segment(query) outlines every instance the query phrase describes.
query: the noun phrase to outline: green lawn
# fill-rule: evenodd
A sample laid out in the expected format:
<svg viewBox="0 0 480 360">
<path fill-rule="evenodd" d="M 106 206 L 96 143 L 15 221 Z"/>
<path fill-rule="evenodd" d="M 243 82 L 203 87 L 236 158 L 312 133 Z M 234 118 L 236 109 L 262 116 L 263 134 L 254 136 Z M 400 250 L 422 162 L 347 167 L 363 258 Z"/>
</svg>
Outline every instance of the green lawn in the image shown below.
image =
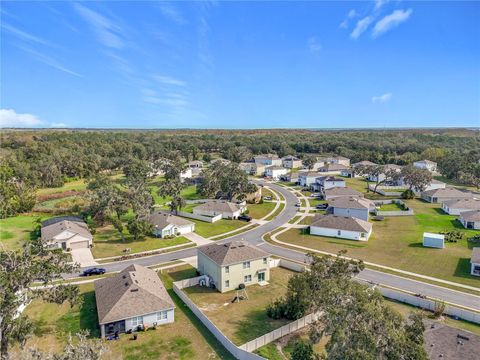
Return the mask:
<svg viewBox="0 0 480 360">
<path fill-rule="evenodd" d="M 28 215 L 19 215 L 0 220 L 0 244 L 7 249 L 18 249 L 22 247 L 23 242 L 30 239 L 32 235 L 32 231 L 35 229 L 37 219 L 41 218 L 44 220 L 52 216 L 49 214 L 30 214 Z"/>
<path fill-rule="evenodd" d="M 445 230 L 458 229 L 465 233 L 465 238 L 479 232 L 464 229 L 454 216 L 446 215 L 440 209 L 438 204 L 431 204 L 418 200 L 407 200 L 407 205 L 415 211 L 415 216 L 395 217 L 389 217 L 382 221 L 373 221 L 373 233 L 368 242 L 362 242 L 308 235 L 303 235 L 299 229 L 292 229 L 278 236 L 279 240 L 334 253 L 344 249 L 348 251 L 347 255 L 371 262 L 473 286 L 480 287 L 480 279 L 469 275 L 470 267 L 469 261 L 471 254 L 471 247 L 465 239 L 457 243 L 447 243 L 445 249 L 438 249 L 426 248 L 422 246 L 423 232 L 439 232 Z"/>
<path fill-rule="evenodd" d="M 164 239 L 152 237 L 145 237 L 144 239 L 134 240 L 127 230 L 124 230 L 126 242 L 123 242 L 118 232 L 111 226 L 106 226 L 98 229 L 94 235 L 94 246 L 92 251 L 94 258 L 100 258 L 125 255 L 123 251 L 126 248 L 131 248 L 131 253 L 146 251 L 165 248 L 171 246 L 183 244 L 190 244 L 189 240 L 182 236 L 171 239 Z"/>
<path fill-rule="evenodd" d="M 310 225 L 313 221 L 315 217 L 316 216 L 306 216 L 306 217 L 302 219 L 299 223 L 299 224 L 306 225 Z"/>
<path fill-rule="evenodd" d="M 323 200 L 316 198 L 309 198 L 308 200 L 311 207 L 314 207 L 319 204 L 323 204 L 328 203 L 324 200 Z"/>
<path fill-rule="evenodd" d="M 274 268 L 270 270 L 271 278 L 268 286 L 264 286 L 254 285 L 247 287 L 248 300 L 233 303 L 231 302 L 236 294 L 234 290 L 223 294 L 208 288 L 196 286 L 184 289 L 187 294 L 218 328 L 231 340 L 236 344 L 240 345 L 257 337 L 280 327 L 290 321 L 285 319 L 279 320 L 273 320 L 266 315 L 266 306 L 275 299 L 285 294 L 288 280 L 294 273 L 294 272 L 281 268 Z"/>
<path fill-rule="evenodd" d="M 275 200 L 276 198 L 274 194 L 271 190 L 264 187 L 263 187 L 261 191 L 263 197 L 267 196 L 268 198 L 268 196 L 272 197 L 272 200 Z"/>
<path fill-rule="evenodd" d="M 276 204 L 277 203 L 271 202 L 264 202 L 260 204 L 247 204 L 248 214 L 250 216 L 255 219 L 260 219 L 264 217 L 270 213 L 275 208 Z"/>
<path fill-rule="evenodd" d="M 49 200 L 36 204 L 35 207 L 51 209 L 68 209 L 75 205 L 83 206 L 87 203 L 84 197 L 79 195 L 72 195 L 74 196 L 69 196 L 61 198 Z M 48 210 L 43 210 L 46 211 Z"/>
<path fill-rule="evenodd" d="M 285 204 L 281 202 L 279 206 L 276 211 L 265 219 L 266 220 L 271 220 L 280 214 L 283 210 L 285 206 Z"/>
<path fill-rule="evenodd" d="M 401 206 L 399 204 L 395 203 L 390 203 L 392 204 L 382 204 L 380 207 L 379 211 L 401 211 L 403 210 Z"/>
<path fill-rule="evenodd" d="M 213 223 L 210 223 L 198 220 L 192 219 L 187 219 L 190 221 L 195 222 L 195 232 L 201 236 L 207 238 L 225 233 L 231 231 L 235 230 L 239 228 L 248 224 L 245 221 L 221 219 Z"/>
<path fill-rule="evenodd" d="M 131 341 L 131 335 L 121 334 L 118 341 L 105 341 L 108 351 L 105 356 L 106 359 L 143 360 L 172 359 L 193 360 L 214 359 L 232 359 L 232 358 L 173 292 L 171 288 L 171 275 L 184 274 L 188 277 L 195 276 L 194 268 L 185 269 L 180 267 L 170 269 L 161 275 L 165 285 L 176 306 L 174 323 L 161 326 L 155 330 L 139 333 L 136 341 Z M 33 320 L 35 327 L 35 335 L 27 341 L 26 347 L 34 345 L 45 351 L 60 351 L 66 342 L 69 331 L 75 333 L 82 329 L 89 330 L 94 337 L 98 336 L 99 332 L 93 283 L 80 285 L 83 304 L 72 308 L 66 303 L 60 306 L 50 304 L 37 300 L 31 303 L 24 312 Z"/>
<path fill-rule="evenodd" d="M 164 180 L 158 180 L 153 182 L 149 185 L 150 191 L 154 199 L 155 204 L 162 205 L 171 200 L 169 197 L 162 197 L 158 195 L 159 183 Z M 195 200 L 204 198 L 199 194 L 197 192 L 196 185 L 190 185 L 183 189 L 181 193 L 184 199 L 189 200 Z"/>
<path fill-rule="evenodd" d="M 81 179 L 65 183 L 62 187 L 50 188 L 44 188 L 40 189 L 37 191 L 37 195 L 46 195 L 56 193 L 60 193 L 73 190 L 85 190 L 86 188 L 86 184 L 85 180 Z"/>
</svg>

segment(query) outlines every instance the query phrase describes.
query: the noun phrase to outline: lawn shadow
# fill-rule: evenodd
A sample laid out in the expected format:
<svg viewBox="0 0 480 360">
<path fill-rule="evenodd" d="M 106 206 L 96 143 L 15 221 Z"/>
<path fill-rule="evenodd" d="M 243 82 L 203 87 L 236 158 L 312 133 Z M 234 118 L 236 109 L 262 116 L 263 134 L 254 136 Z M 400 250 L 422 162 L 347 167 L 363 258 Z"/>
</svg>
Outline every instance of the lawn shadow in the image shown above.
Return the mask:
<svg viewBox="0 0 480 360">
<path fill-rule="evenodd" d="M 470 274 L 471 269 L 470 260 L 469 258 L 460 258 L 455 269 L 455 271 L 453 275 L 457 277 L 468 278 L 472 279 L 476 278 Z"/>
<path fill-rule="evenodd" d="M 197 270 L 194 268 L 187 268 L 189 269 L 184 269 L 171 272 L 168 272 L 168 276 L 170 276 L 174 282 L 177 281 L 195 277 L 197 276 Z"/>
<path fill-rule="evenodd" d="M 196 286 L 188 287 L 185 292 L 186 292 L 189 294 L 221 294 L 216 290 L 205 286 L 201 286 L 197 285 Z"/>
<path fill-rule="evenodd" d="M 434 212 L 438 213 L 440 215 L 449 215 L 445 212 L 444 212 L 442 208 L 441 208 L 435 207 L 437 208 L 433 208 Z"/>
<path fill-rule="evenodd" d="M 100 335 L 100 331 L 97 314 L 97 308 L 96 304 L 95 291 L 90 291 L 82 294 L 81 295 L 82 304 L 80 306 L 80 330 L 89 330 L 89 338 L 98 338 Z"/>
<path fill-rule="evenodd" d="M 429 247 L 424 247 L 423 244 L 423 242 L 414 242 L 416 243 L 411 243 L 407 246 L 410 247 L 418 248 L 429 249 L 433 249 Z"/>
<path fill-rule="evenodd" d="M 288 323 L 288 321 L 284 319 L 282 320 L 274 320 L 268 317 L 266 313 L 266 309 L 257 309 L 251 311 L 245 315 L 244 319 L 236 322 L 236 329 L 234 333 L 235 341 L 233 341 L 237 344 L 243 344 L 258 337 L 274 330 Z"/>
<path fill-rule="evenodd" d="M 338 241 L 331 240 L 327 241 L 327 242 L 331 244 L 339 245 L 351 248 L 364 248 L 368 246 L 365 244 L 360 244 L 354 243 L 352 242 L 357 240 L 352 240 L 344 239 L 346 240 Z"/>
</svg>

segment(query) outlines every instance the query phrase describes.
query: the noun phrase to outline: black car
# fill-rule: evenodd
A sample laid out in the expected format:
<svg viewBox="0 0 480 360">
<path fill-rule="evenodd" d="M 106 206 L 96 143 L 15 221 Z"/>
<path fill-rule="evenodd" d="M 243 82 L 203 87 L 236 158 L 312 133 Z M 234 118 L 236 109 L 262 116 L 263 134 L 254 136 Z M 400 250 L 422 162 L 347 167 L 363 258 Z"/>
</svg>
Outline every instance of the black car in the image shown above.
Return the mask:
<svg viewBox="0 0 480 360">
<path fill-rule="evenodd" d="M 94 267 L 94 268 L 87 269 L 83 271 L 82 275 L 85 276 L 100 275 L 105 274 L 106 270 L 107 269 L 101 268 Z"/>
<path fill-rule="evenodd" d="M 249 222 L 253 219 L 250 216 L 243 214 L 238 216 L 238 220 L 242 220 L 248 222 Z"/>
<path fill-rule="evenodd" d="M 314 207 L 317 209 L 322 210 L 327 209 L 328 205 L 329 204 L 318 204 Z"/>
</svg>

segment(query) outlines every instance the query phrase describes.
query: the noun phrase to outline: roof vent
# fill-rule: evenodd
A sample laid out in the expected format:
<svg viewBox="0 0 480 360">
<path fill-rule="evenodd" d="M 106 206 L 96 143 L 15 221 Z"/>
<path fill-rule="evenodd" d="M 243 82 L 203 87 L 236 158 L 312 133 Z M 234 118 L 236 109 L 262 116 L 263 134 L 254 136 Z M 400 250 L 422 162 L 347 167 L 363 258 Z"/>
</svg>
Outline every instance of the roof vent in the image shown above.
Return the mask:
<svg viewBox="0 0 480 360">
<path fill-rule="evenodd" d="M 134 288 L 134 289 L 129 290 L 132 292 L 138 292 L 138 288 Z"/>
</svg>

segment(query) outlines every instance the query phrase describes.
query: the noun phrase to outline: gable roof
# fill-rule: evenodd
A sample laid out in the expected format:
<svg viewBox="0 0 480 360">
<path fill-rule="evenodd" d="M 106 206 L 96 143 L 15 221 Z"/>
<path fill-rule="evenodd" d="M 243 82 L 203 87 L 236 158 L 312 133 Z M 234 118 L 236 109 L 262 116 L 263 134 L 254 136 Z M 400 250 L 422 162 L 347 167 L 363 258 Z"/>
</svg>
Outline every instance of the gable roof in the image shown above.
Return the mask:
<svg viewBox="0 0 480 360">
<path fill-rule="evenodd" d="M 148 217 L 148 221 L 156 227 L 162 229 L 166 227 L 171 224 L 174 225 L 180 226 L 193 224 L 193 222 L 187 220 L 169 213 L 163 212 L 154 212 L 156 213 L 153 213 Z"/>
<path fill-rule="evenodd" d="M 268 166 L 264 169 L 269 170 L 288 170 L 288 169 L 282 166 Z"/>
<path fill-rule="evenodd" d="M 471 198 L 463 198 L 461 199 L 455 199 L 446 201 L 442 204 L 444 204 L 450 208 L 468 209 L 477 210 L 475 209 L 480 209 L 480 200 L 478 200 Z"/>
<path fill-rule="evenodd" d="M 92 240 L 93 237 L 88 228 L 87 224 L 81 219 L 77 217 L 66 216 L 64 217 L 58 217 L 49 219 L 42 222 L 41 231 L 41 237 L 42 241 L 48 241 L 52 240 L 57 236 L 63 232 L 67 230 L 72 233 L 76 235 L 77 234 Z"/>
<path fill-rule="evenodd" d="M 209 201 L 205 203 L 195 207 L 193 210 L 198 209 L 206 211 L 229 212 L 235 212 L 241 209 L 241 208 L 242 207 L 237 204 L 223 200 L 212 200 L 214 201 Z"/>
<path fill-rule="evenodd" d="M 282 157 L 282 160 L 291 161 L 297 161 L 301 160 L 297 157 L 292 155 L 289 155 Z"/>
<path fill-rule="evenodd" d="M 347 166 L 340 164 L 327 164 L 319 168 L 319 170 L 332 171 L 344 170 L 349 169 Z"/>
<path fill-rule="evenodd" d="M 368 222 L 358 218 L 346 217 L 329 214 L 327 215 L 316 215 L 311 225 L 310 226 L 342 230 L 350 231 L 365 232 L 369 232 L 373 226 Z"/>
<path fill-rule="evenodd" d="M 298 173 L 298 177 L 320 177 L 325 175 L 319 172 L 307 172 L 303 171 L 305 172 L 300 172 Z"/>
<path fill-rule="evenodd" d="M 353 164 L 352 167 L 361 166 L 376 166 L 377 164 L 367 160 L 363 160 L 365 161 L 361 161 Z"/>
<path fill-rule="evenodd" d="M 330 207 L 356 209 L 371 209 L 369 208 L 375 205 L 372 201 L 362 198 L 356 197 L 340 197 L 329 200 L 328 206 Z"/>
<path fill-rule="evenodd" d="M 467 221 L 472 221 L 477 222 L 475 221 L 480 221 L 480 210 L 471 210 L 473 211 L 469 211 L 461 212 L 460 214 L 461 218 L 462 218 Z"/>
<path fill-rule="evenodd" d="M 323 192 L 325 192 L 325 196 L 348 196 L 363 197 L 362 193 L 358 191 L 348 187 L 335 187 L 333 188 L 327 189 Z"/>
<path fill-rule="evenodd" d="M 331 181 L 335 182 L 342 181 L 346 181 L 344 180 L 346 179 L 337 177 L 331 176 L 322 176 L 316 179 L 316 180 L 320 182 L 324 182 Z"/>
<path fill-rule="evenodd" d="M 222 244 L 213 244 L 199 247 L 198 250 L 217 264 L 221 266 L 235 264 L 240 262 L 253 260 L 270 256 L 270 254 L 255 246 L 243 241 L 233 241 Z"/>
<path fill-rule="evenodd" d="M 100 279 L 94 282 L 98 317 L 100 324 L 108 323 L 133 317 L 157 312 L 174 308 L 174 304 L 167 292 L 163 284 L 155 271 L 136 264 L 132 264 L 119 273 L 107 278 Z"/>
<path fill-rule="evenodd" d="M 480 247 L 475 247 L 472 249 L 471 262 L 472 263 L 480 263 Z"/>
<path fill-rule="evenodd" d="M 472 194 L 468 192 L 463 192 L 457 189 L 453 188 L 441 188 L 437 189 L 434 189 L 422 192 L 422 196 L 424 195 L 432 197 L 443 197 L 462 198 L 471 198 Z"/>
</svg>

